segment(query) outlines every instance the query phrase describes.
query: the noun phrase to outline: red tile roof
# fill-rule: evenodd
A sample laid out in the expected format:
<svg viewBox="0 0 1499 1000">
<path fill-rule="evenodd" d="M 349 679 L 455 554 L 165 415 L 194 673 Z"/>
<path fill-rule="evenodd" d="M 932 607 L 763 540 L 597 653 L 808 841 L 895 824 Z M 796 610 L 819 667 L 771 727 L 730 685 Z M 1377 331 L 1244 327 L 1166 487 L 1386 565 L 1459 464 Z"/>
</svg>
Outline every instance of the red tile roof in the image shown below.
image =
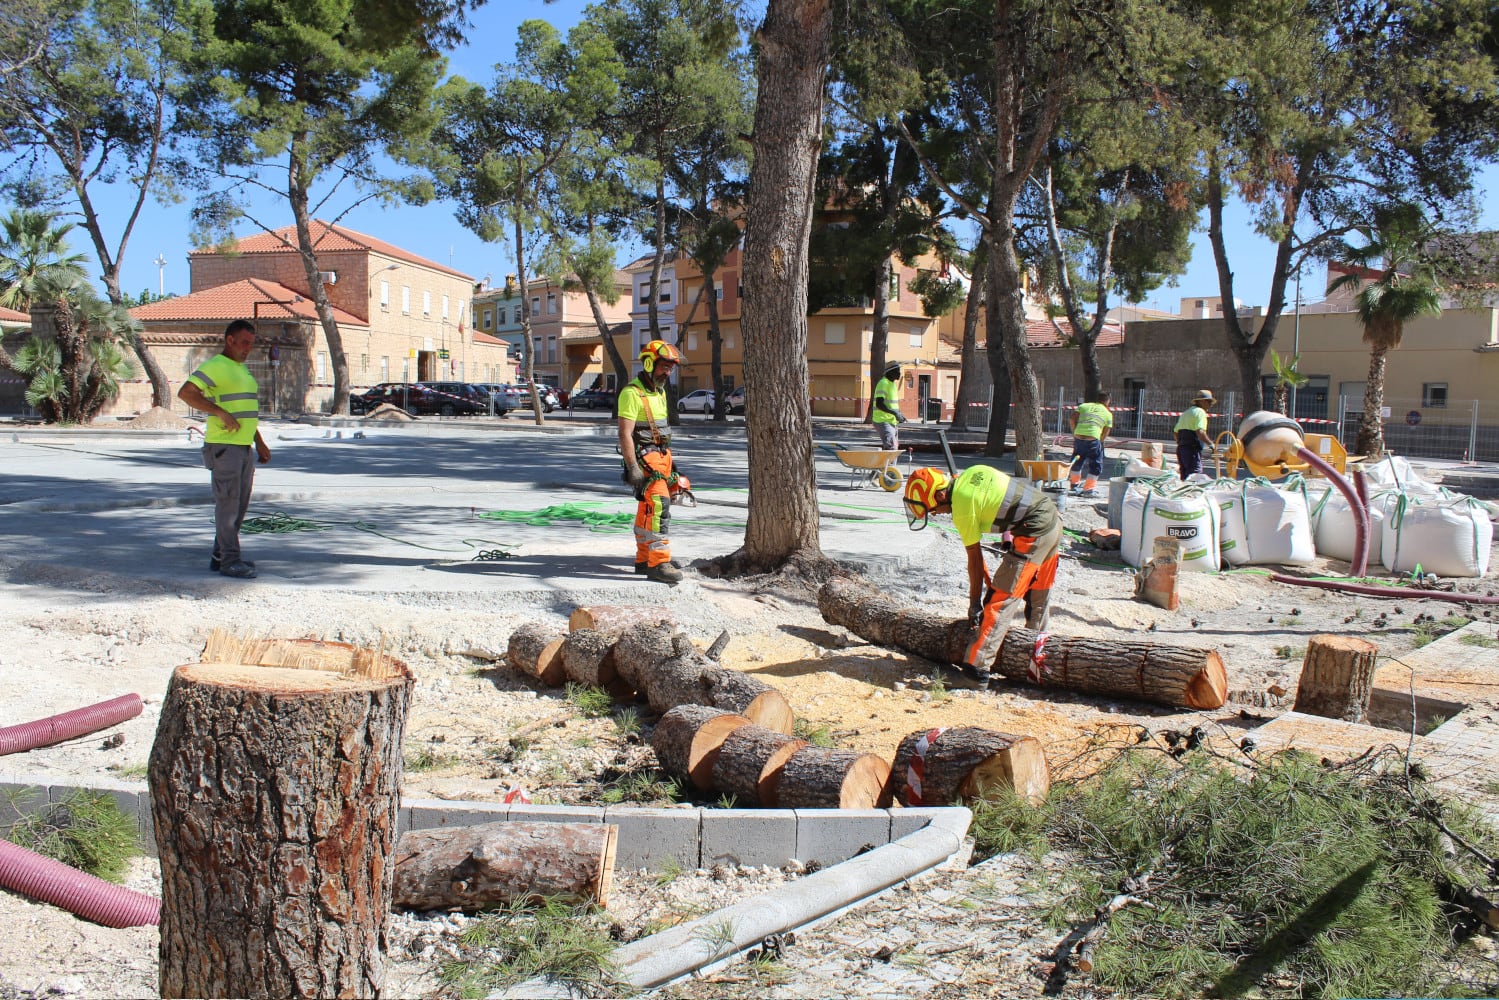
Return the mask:
<svg viewBox="0 0 1499 1000">
<path fill-rule="evenodd" d="M 473 334 L 473 342 L 477 344 L 498 345 L 505 344 L 508 342 L 496 337 L 480 332 L 475 331 Z"/>
<path fill-rule="evenodd" d="M 0 307 L 0 321 L 11 322 L 19 322 L 30 323 L 30 317 L 28 313 L 22 312 L 4 307 Z"/>
<path fill-rule="evenodd" d="M 1066 328 L 1060 327 L 1054 320 L 1042 319 L 1027 323 L 1026 330 L 1027 346 L 1032 347 L 1048 347 L 1052 348 L 1070 346 L 1070 333 L 1064 332 Z M 1106 323 L 1100 332 L 1095 346 L 1100 347 L 1121 346 L 1124 341 L 1124 331 L 1121 326 Z"/>
<path fill-rule="evenodd" d="M 472 277 L 445 265 L 421 257 L 377 238 L 340 226 L 330 225 L 320 220 L 311 220 L 310 227 L 315 249 L 334 251 L 367 250 L 456 276 L 470 282 L 475 281 Z M 269 233 L 263 232 L 238 240 L 234 251 L 243 254 L 287 252 L 296 248 L 295 226 L 286 226 Z M 216 248 L 192 251 L 191 256 L 219 254 Z"/>
<path fill-rule="evenodd" d="M 316 320 L 317 316 L 312 301 L 291 288 L 268 280 L 251 278 L 213 287 L 183 296 L 159 301 L 131 309 L 130 315 L 141 321 L 226 321 L 238 318 L 281 320 L 294 318 Z M 334 307 L 332 312 L 340 325 L 364 327 L 369 323 L 348 312 Z"/>
</svg>

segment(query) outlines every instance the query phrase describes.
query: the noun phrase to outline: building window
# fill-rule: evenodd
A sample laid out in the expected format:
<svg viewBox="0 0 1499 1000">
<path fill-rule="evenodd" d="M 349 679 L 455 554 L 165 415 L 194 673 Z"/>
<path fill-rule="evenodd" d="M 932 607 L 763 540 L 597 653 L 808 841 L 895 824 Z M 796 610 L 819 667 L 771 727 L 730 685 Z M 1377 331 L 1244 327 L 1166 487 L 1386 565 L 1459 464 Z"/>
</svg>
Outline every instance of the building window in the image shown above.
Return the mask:
<svg viewBox="0 0 1499 1000">
<path fill-rule="evenodd" d="M 535 296 L 530 299 L 530 314 L 534 316 L 540 315 L 540 296 Z"/>
<path fill-rule="evenodd" d="M 383 280 L 380 282 L 379 295 L 379 304 L 382 310 L 389 310 L 390 288 L 388 281 Z"/>
<path fill-rule="evenodd" d="M 548 293 L 547 298 L 547 314 L 556 314 L 557 310 L 557 299 L 555 294 Z"/>
<path fill-rule="evenodd" d="M 492 310 L 486 308 L 483 312 L 482 328 L 487 330 L 492 328 Z"/>
<path fill-rule="evenodd" d="M 316 356 L 316 377 L 319 382 L 323 381 L 326 377 L 327 373 L 327 353 L 319 351 Z"/>
<path fill-rule="evenodd" d="M 441 296 L 441 318 L 445 319 L 449 318 L 449 297 L 445 294 Z"/>
<path fill-rule="evenodd" d="M 1448 383 L 1423 383 L 1422 392 L 1422 408 L 1445 408 L 1447 404 Z"/>
<path fill-rule="evenodd" d="M 388 356 L 382 356 L 380 360 L 380 382 L 389 382 L 390 365 Z"/>
<path fill-rule="evenodd" d="M 827 323 L 824 327 L 824 344 L 842 344 L 846 342 L 844 324 L 840 323 Z"/>
<path fill-rule="evenodd" d="M 694 332 L 689 332 L 687 336 L 687 348 L 690 352 L 698 350 L 698 335 Z"/>
<path fill-rule="evenodd" d="M 910 347 L 919 348 L 923 346 L 924 338 L 923 332 L 919 331 L 914 331 L 910 333 L 908 341 Z"/>
<path fill-rule="evenodd" d="M 422 297 L 422 312 L 424 316 L 430 315 L 431 311 L 431 294 L 429 290 L 423 290 Z"/>
<path fill-rule="evenodd" d="M 547 363 L 555 363 L 557 360 L 557 340 L 555 336 L 549 336 L 547 339 Z"/>
<path fill-rule="evenodd" d="M 403 314 L 409 315 L 411 308 L 411 295 L 409 286 L 402 286 L 401 308 Z"/>
<path fill-rule="evenodd" d="M 899 270 L 893 267 L 890 274 L 889 297 L 892 301 L 899 301 L 901 292 L 901 283 Z"/>
<path fill-rule="evenodd" d="M 496 318 L 497 325 L 504 325 L 507 321 L 507 310 L 504 306 L 497 309 L 497 320 Z"/>
<path fill-rule="evenodd" d="M 723 335 L 723 345 L 725 349 L 732 349 L 736 348 L 737 342 L 736 338 L 733 333 L 727 333 Z"/>
<path fill-rule="evenodd" d="M 369 356 L 366 354 L 360 354 L 360 372 L 362 375 L 368 373 L 369 360 Z"/>
</svg>

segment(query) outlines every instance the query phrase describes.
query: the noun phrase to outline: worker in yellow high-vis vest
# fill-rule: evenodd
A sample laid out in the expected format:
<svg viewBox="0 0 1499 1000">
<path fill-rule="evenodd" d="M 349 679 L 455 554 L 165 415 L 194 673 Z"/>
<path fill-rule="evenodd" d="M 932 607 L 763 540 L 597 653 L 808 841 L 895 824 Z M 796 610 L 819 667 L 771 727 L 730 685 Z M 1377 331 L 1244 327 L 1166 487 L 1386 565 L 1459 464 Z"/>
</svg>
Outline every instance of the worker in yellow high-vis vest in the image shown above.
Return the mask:
<svg viewBox="0 0 1499 1000">
<path fill-rule="evenodd" d="M 1174 428 L 1177 444 L 1177 453 L 1180 477 L 1184 480 L 1192 475 L 1201 473 L 1201 457 L 1204 450 L 1211 450 L 1213 445 L 1208 433 L 1208 417 L 1207 408 L 1215 405 L 1216 401 L 1210 390 L 1202 389 L 1193 397 L 1192 405 L 1182 412 Z"/>
<path fill-rule="evenodd" d="M 1102 441 L 1112 426 L 1112 415 L 1109 408 L 1110 396 L 1109 392 L 1100 392 L 1095 402 L 1082 402 L 1070 417 L 1074 443 L 1069 479 L 1072 490 L 1093 491 L 1102 472 L 1104 453 Z"/>
<path fill-rule="evenodd" d="M 239 535 L 249 504 L 256 460 L 268 464 L 272 455 L 258 429 L 258 385 L 245 363 L 256 341 L 253 323 L 240 319 L 228 324 L 223 351 L 201 364 L 180 388 L 177 396 L 191 408 L 208 414 L 202 453 L 204 465 L 210 470 L 215 510 L 215 539 L 209 568 L 231 578 L 247 579 L 256 577 L 255 564 L 242 558 Z"/>
</svg>

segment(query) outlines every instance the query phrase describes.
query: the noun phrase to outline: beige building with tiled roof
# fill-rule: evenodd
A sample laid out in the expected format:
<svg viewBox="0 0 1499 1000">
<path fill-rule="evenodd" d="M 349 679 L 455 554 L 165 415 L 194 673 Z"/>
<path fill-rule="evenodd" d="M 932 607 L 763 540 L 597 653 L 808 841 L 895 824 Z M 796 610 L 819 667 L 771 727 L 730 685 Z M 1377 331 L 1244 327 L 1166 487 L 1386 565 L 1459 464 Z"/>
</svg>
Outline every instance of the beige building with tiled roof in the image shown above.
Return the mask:
<svg viewBox="0 0 1499 1000">
<path fill-rule="evenodd" d="M 513 370 L 504 341 L 472 330 L 467 322 L 474 281 L 462 272 L 418 256 L 372 236 L 315 220 L 312 227 L 321 276 L 339 329 L 354 391 L 382 382 L 434 380 L 497 382 L 510 378 Z M 221 346 L 223 329 L 234 318 L 250 318 L 258 325 L 257 345 L 248 362 L 260 381 L 269 412 L 291 413 L 326 410 L 332 398 L 332 358 L 314 309 L 292 226 L 242 239 L 234 247 L 197 250 L 189 255 L 191 293 L 130 310 L 145 326 L 143 337 L 175 385 Z M 114 408 L 118 413 L 149 406 L 149 385 L 131 385 Z"/>
</svg>

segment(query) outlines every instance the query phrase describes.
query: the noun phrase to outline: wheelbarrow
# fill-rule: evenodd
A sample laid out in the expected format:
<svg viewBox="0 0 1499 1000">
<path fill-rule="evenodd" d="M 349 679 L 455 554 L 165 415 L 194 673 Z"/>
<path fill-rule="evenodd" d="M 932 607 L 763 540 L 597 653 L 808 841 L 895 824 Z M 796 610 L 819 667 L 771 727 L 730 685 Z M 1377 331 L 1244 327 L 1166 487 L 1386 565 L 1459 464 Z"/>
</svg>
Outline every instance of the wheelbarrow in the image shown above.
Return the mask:
<svg viewBox="0 0 1499 1000">
<path fill-rule="evenodd" d="M 898 450 L 870 449 L 851 449 L 840 443 L 820 443 L 819 447 L 833 455 L 850 473 L 849 489 L 861 488 L 865 485 L 877 486 L 888 492 L 899 491 L 904 477 L 896 465 L 902 453 Z"/>
</svg>

